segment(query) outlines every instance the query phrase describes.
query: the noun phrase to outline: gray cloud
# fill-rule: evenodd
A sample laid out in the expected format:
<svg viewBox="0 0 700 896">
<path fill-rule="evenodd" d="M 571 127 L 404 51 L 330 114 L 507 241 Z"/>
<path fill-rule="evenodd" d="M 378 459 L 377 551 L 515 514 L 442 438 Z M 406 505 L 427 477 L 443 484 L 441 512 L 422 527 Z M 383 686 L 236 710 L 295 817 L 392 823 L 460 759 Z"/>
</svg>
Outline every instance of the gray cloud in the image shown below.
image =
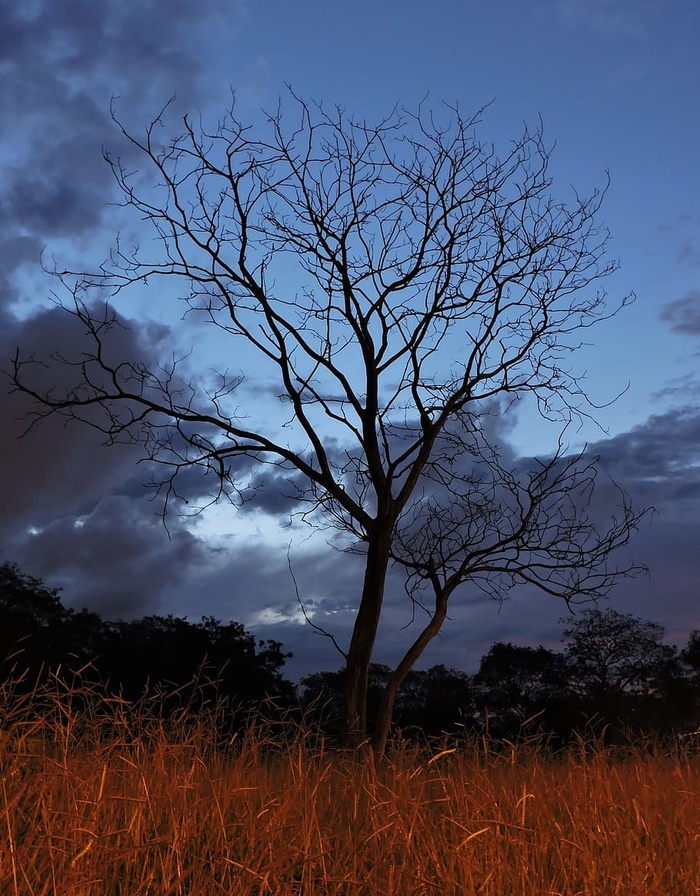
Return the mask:
<svg viewBox="0 0 700 896">
<path fill-rule="evenodd" d="M 92 504 L 101 494 L 113 488 L 123 477 L 128 475 L 136 459 L 135 452 L 122 445 L 110 451 L 101 446 L 104 438 L 100 433 L 56 417 L 50 418 L 20 439 L 28 424 L 28 416 L 35 407 L 26 396 L 9 392 L 9 381 L 4 377 L 0 391 L 0 410 L 4 423 L 0 435 L 3 463 L 0 467 L 0 479 L 5 500 L 0 510 L 0 526 L 13 527 L 41 523 L 65 512 L 66 508 L 81 509 Z M 0 339 L 1 367 L 7 369 L 16 346 L 21 345 L 24 351 L 44 358 L 59 348 L 69 352 L 78 350 L 81 335 L 72 318 L 60 309 L 55 308 L 22 322 L 14 320 L 8 315 Z M 51 370 L 41 367 L 37 371 L 52 384 L 61 385 L 60 378 L 73 372 L 58 366 Z"/>
<path fill-rule="evenodd" d="M 684 642 L 690 630 L 698 627 L 696 546 L 700 543 L 700 406 L 686 406 L 649 417 L 647 421 L 628 432 L 591 446 L 591 451 L 601 456 L 601 474 L 613 476 L 640 506 L 653 506 L 656 511 L 644 524 L 627 550 L 635 559 L 648 565 L 651 576 L 622 582 L 613 592 L 614 605 L 622 610 L 658 621 L 668 628 L 669 639 L 679 643 Z"/>
<path fill-rule="evenodd" d="M 306 491 L 306 484 L 301 474 L 293 470 L 281 471 L 275 466 L 262 466 L 257 469 L 251 477 L 246 493 L 246 501 L 240 509 L 244 512 L 262 512 L 278 518 L 283 521 L 302 509 L 300 502 L 301 497 Z"/>
<path fill-rule="evenodd" d="M 207 89 L 206 78 L 211 77 L 211 61 L 204 49 L 206 32 L 214 17 L 217 26 L 208 30 L 229 41 L 240 13 L 237 6 L 217 0 L 136 3 L 132 0 L 107 0 L 98 4 L 77 0 L 67 0 L 59 4 L 44 0 L 29 4 L 1 4 L 0 18 L 0 129 L 11 137 L 0 154 L 3 175 L 0 190 L 0 258 L 4 262 L 0 279 L 0 302 L 25 300 L 15 274 L 22 265 L 36 264 L 42 246 L 63 237 L 83 237 L 88 241 L 106 214 L 115 215 L 106 205 L 114 196 L 112 175 L 102 159 L 102 146 L 115 147 L 129 162 L 130 148 L 118 140 L 118 132 L 110 118 L 110 98 L 119 96 L 118 107 L 128 126 L 140 131 L 157 113 L 176 87 L 178 95 L 173 113 L 195 108 Z"/>
<path fill-rule="evenodd" d="M 197 563 L 204 559 L 208 550 L 193 534 L 176 522 L 170 528 L 170 537 L 165 531 L 152 503 L 146 499 L 136 500 L 108 495 L 99 499 L 92 510 L 82 515 L 65 514 L 42 529 L 33 528 L 31 532 L 18 533 L 8 541 L 13 557 L 21 566 L 65 589 L 65 603 L 77 607 L 88 606 L 108 619 L 136 617 L 169 610 L 166 599 L 168 591 Z"/>
<path fill-rule="evenodd" d="M 679 260 L 683 263 L 695 267 L 700 266 L 700 249 L 688 239 L 681 247 L 679 254 Z"/>
<path fill-rule="evenodd" d="M 678 402 L 683 405 L 700 395 L 700 375 L 696 372 L 690 372 L 682 376 L 672 379 L 661 389 L 653 393 L 651 397 L 656 402 L 660 402 L 668 400 L 674 402 Z"/>
<path fill-rule="evenodd" d="M 661 319 L 669 323 L 673 331 L 687 334 L 700 335 L 700 290 L 691 290 L 684 296 L 665 305 L 661 312 Z"/>
<path fill-rule="evenodd" d="M 46 578 L 52 585 L 65 587 L 67 603 L 86 604 L 106 615 L 140 615 L 161 609 L 165 593 L 210 551 L 175 515 L 171 520 L 169 536 L 158 513 L 161 505 L 146 486 L 154 473 L 147 464 L 136 465 L 143 455 L 130 445 L 103 446 L 104 436 L 90 427 L 55 416 L 47 418 L 20 438 L 34 405 L 26 395 L 9 392 L 6 376 L 0 390 L 0 414 L 4 424 L 0 431 L 0 489 L 4 497 L 0 507 L 0 543 L 4 557 L 18 563 L 29 572 Z M 57 350 L 68 356 L 80 356 L 84 335 L 76 319 L 57 307 L 18 322 L 5 312 L 0 347 L 3 368 L 7 366 L 17 344 L 24 352 L 44 359 Z M 153 360 L 169 333 L 166 326 L 142 324 L 113 330 L 112 351 L 124 358 Z M 36 375 L 45 384 L 61 389 L 75 377 L 74 369 L 60 363 L 36 368 Z M 197 494 L 193 482 L 188 488 L 193 496 Z"/>
<path fill-rule="evenodd" d="M 625 483 L 631 490 L 640 491 L 665 503 L 680 504 L 688 493 L 693 494 L 694 484 L 700 481 L 700 407 L 688 406 L 669 410 L 662 414 L 652 415 L 642 424 L 625 433 L 591 446 L 591 451 L 601 455 L 604 470 Z"/>
</svg>

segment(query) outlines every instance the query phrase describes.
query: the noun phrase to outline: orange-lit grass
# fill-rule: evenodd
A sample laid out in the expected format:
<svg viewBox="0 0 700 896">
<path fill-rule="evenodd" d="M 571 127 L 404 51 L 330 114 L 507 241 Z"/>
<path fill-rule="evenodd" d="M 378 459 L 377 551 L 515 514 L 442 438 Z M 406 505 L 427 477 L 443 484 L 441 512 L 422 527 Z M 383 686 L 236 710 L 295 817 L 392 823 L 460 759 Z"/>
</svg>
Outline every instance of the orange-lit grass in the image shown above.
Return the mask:
<svg viewBox="0 0 700 896">
<path fill-rule="evenodd" d="M 684 896 L 700 892 L 700 761 L 681 761 L 637 751 L 623 757 L 584 747 L 554 757 L 532 745 L 494 752 L 479 744 L 429 752 L 401 745 L 380 761 L 367 750 L 352 754 L 331 751 L 290 723 L 282 746 L 275 746 L 260 725 L 223 750 L 214 742 L 212 714 L 204 714 L 199 724 L 166 725 L 146 702 L 134 706 L 106 699 L 75 710 L 76 690 L 56 685 L 21 701 L 6 687 L 0 707 L 0 894 L 90 896 L 285 894 L 374 894 L 378 896 L 564 894 L 571 896 Z"/>
</svg>

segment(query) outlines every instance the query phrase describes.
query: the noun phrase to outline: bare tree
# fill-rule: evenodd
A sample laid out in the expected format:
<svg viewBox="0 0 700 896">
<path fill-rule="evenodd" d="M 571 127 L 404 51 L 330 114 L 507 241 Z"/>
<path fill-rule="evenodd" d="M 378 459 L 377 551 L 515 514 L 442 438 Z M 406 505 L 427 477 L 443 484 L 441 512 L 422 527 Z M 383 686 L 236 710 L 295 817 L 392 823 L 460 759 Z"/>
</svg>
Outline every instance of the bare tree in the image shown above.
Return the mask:
<svg viewBox="0 0 700 896">
<path fill-rule="evenodd" d="M 481 115 L 466 119 L 449 107 L 443 125 L 433 113 L 397 110 L 376 126 L 292 97 L 291 126 L 280 110 L 266 118 L 265 139 L 253 139 L 232 108 L 212 134 L 185 118 L 182 136 L 160 143 L 162 115 L 139 138 L 122 133 L 156 170 L 157 186 L 142 191 L 117 157 L 106 156 L 126 202 L 154 226 L 161 249 L 155 261 L 119 245 L 97 273 L 59 272 L 71 298 L 63 305 L 84 325 L 93 347 L 86 355 L 59 359 L 74 367 L 75 381 L 62 391 L 37 387 L 27 358 L 17 351 L 13 383 L 39 402 L 34 421 L 54 412 L 101 427 L 110 442 L 131 439 L 144 445 L 146 456 L 165 465 L 165 499 L 176 493 L 177 475 L 197 464 L 217 474 L 216 497 L 240 498 L 235 458 L 281 467 L 298 483 L 308 522 L 328 521 L 351 536 L 352 548 L 364 555 L 364 576 L 350 645 L 342 651 L 346 664 L 346 722 L 349 744 L 365 739 L 367 682 L 390 563 L 405 569 L 407 594 L 428 620 L 390 679 L 374 735 L 375 747 L 384 750 L 397 689 L 444 621 L 452 593 L 473 582 L 500 598 L 514 585 L 531 584 L 565 601 L 598 598 L 634 567 L 615 568 L 610 554 L 626 542 L 641 516 L 620 492 L 620 513 L 601 527 L 587 516 L 597 464 L 586 455 L 568 456 L 561 438 L 550 458 L 510 464 L 489 435 L 488 417 L 522 396 L 533 396 L 541 414 L 565 427 L 591 407 L 566 362 L 585 329 L 615 313 L 628 299 L 610 307 L 596 282 L 615 268 L 605 257 L 607 231 L 595 222 L 604 190 L 565 203 L 553 197 L 542 128 L 528 129 L 501 155 L 475 136 Z M 220 371 L 217 387 L 181 378 L 174 362 L 157 369 L 133 360 L 110 360 L 105 337 L 121 322 L 112 304 L 96 305 L 92 296 L 139 289 L 157 276 L 173 282 L 189 313 L 209 321 L 275 372 L 281 397 L 290 407 L 284 427 L 263 430 L 239 412 L 234 393 L 242 378 Z"/>
</svg>

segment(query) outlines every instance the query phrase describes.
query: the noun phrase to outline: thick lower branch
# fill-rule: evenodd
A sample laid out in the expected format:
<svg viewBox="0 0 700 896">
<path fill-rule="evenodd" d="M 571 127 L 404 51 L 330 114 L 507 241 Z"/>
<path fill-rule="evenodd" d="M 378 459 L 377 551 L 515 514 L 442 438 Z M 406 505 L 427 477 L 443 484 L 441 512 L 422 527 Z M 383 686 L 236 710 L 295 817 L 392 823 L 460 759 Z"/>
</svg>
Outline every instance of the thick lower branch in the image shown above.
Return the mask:
<svg viewBox="0 0 700 896">
<path fill-rule="evenodd" d="M 372 743 L 375 752 L 380 756 L 384 754 L 390 730 L 395 701 L 399 690 L 407 676 L 430 642 L 440 630 L 445 620 L 447 613 L 447 605 L 452 589 L 443 588 L 436 585 L 436 606 L 434 614 L 413 643 L 409 648 L 391 676 L 383 694 L 373 734 Z"/>
</svg>

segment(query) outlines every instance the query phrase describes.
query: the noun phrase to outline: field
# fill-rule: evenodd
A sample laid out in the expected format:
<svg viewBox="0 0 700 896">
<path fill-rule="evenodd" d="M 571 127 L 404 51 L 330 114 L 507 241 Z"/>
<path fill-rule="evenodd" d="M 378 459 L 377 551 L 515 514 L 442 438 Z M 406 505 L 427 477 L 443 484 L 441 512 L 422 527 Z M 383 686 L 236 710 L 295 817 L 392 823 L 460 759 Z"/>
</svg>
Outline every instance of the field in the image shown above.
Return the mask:
<svg viewBox="0 0 700 896">
<path fill-rule="evenodd" d="M 6 685 L 0 700 L 0 892 L 5 896 L 176 896 L 266 896 L 421 896 L 431 894 L 498 896 L 662 896 L 700 894 L 700 756 L 680 760 L 647 749 L 615 753 L 584 743 L 554 755 L 533 742 L 504 748 L 478 741 L 427 750 L 399 743 L 380 761 L 368 749 L 352 753 L 333 750 L 291 721 L 281 734 L 261 724 L 224 745 L 214 737 L 216 709 L 202 713 L 195 723 L 183 715 L 170 724 L 147 702 L 134 706 L 115 700 L 92 700 L 78 689 L 58 684 L 22 698 Z"/>
</svg>

